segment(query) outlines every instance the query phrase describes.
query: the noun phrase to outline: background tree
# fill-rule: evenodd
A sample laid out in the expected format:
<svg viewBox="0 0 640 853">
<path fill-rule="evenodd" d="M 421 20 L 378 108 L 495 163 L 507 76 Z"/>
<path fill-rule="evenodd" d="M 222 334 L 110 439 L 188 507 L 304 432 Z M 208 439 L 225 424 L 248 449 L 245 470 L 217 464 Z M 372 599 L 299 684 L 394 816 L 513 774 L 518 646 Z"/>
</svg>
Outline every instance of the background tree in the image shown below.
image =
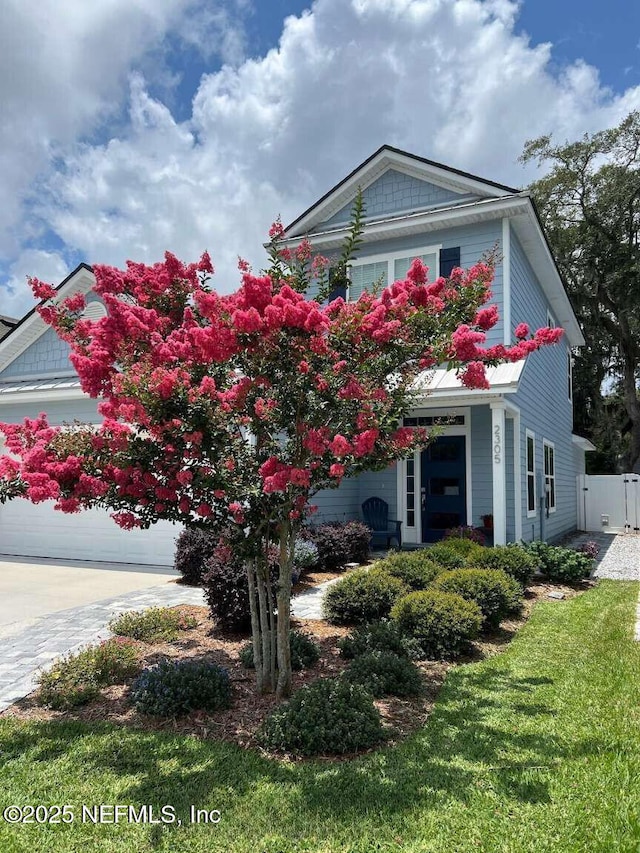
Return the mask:
<svg viewBox="0 0 640 853">
<path fill-rule="evenodd" d="M 640 407 L 637 391 L 640 358 L 640 113 L 634 111 L 616 128 L 585 136 L 580 141 L 553 146 L 549 135 L 527 142 L 521 159 L 551 166 L 549 174 L 530 185 L 575 310 L 583 328 L 587 344 L 575 357 L 574 388 L 575 428 L 593 440 L 600 451 L 600 465 L 617 466 L 617 457 L 624 453 L 624 469 L 640 471 Z M 617 408 L 611 394 L 623 401 L 625 423 L 612 423 L 611 419 Z M 627 439 L 615 438 L 626 431 Z"/>
<path fill-rule="evenodd" d="M 20 426 L 1 424 L 11 456 L 0 457 L 0 500 L 22 496 L 34 502 L 50 499 L 65 513 L 96 506 L 114 509 L 114 520 L 124 528 L 147 527 L 159 519 L 206 526 L 220 533 L 222 551 L 231 547 L 244 557 L 249 587 L 254 658 L 258 690 L 287 695 L 292 684 L 289 642 L 291 575 L 295 541 L 313 495 L 365 470 L 383 468 L 429 440 L 425 430 L 402 427 L 402 418 L 413 402 L 412 384 L 420 370 L 448 361 L 469 387 L 488 387 L 483 366 L 518 359 L 561 336 L 562 330 L 539 329 L 532 338 L 523 323 L 515 347 L 483 347 L 485 332 L 497 322 L 496 306 L 486 307 L 493 271 L 490 263 L 479 263 L 466 272 L 456 268 L 449 278 L 427 283 L 427 269 L 416 258 L 405 280 L 349 304 L 339 297 L 327 305 L 309 296 L 311 284 L 326 289 L 326 259 L 314 255 L 307 240 L 294 250 L 282 245 L 283 229 L 278 222 L 270 229 L 270 273 L 255 276 L 242 261 L 242 286 L 235 294 L 220 296 L 209 285 L 212 269 L 208 255 L 188 267 L 168 253 L 164 262 L 151 266 L 129 262 L 126 271 L 95 265 L 95 291 L 107 306 L 107 316 L 95 322 L 81 318 L 85 299 L 78 294 L 59 302 L 52 286 L 32 280 L 34 294 L 45 301 L 39 313 L 71 347 L 71 359 L 86 393 L 102 399 L 99 408 L 104 420 L 100 427 L 51 428 L 43 415 Z M 277 603 L 270 583 L 268 553 L 275 543 L 280 552 Z M 360 230 L 358 206 L 343 258 L 350 253 Z"/>
</svg>

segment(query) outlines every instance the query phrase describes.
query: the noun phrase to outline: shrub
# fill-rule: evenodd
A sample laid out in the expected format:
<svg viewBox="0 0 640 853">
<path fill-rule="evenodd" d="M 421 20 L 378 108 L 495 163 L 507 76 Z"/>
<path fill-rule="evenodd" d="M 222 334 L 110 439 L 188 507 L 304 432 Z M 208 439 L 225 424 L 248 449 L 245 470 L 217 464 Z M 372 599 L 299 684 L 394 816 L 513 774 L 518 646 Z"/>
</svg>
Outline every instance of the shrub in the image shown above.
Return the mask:
<svg viewBox="0 0 640 853">
<path fill-rule="evenodd" d="M 56 710 L 67 710 L 87 703 L 98 696 L 100 686 L 121 683 L 139 671 L 141 654 L 138 646 L 129 640 L 121 638 L 111 638 L 96 646 L 91 646 L 57 661 L 48 671 L 41 673 L 38 679 L 38 702 Z"/>
<path fill-rule="evenodd" d="M 435 545 L 428 549 L 429 559 L 441 566 L 447 569 L 452 569 L 464 567 L 466 561 L 465 556 L 457 551 L 455 544 L 452 548 L 448 542 Z"/>
<path fill-rule="evenodd" d="M 217 548 L 215 554 L 207 561 L 207 571 L 203 578 L 203 587 L 211 616 L 223 632 L 246 633 L 250 631 L 251 625 L 248 579 L 244 565 L 231 549 L 225 546 Z M 269 566 L 274 602 L 277 594 L 277 581 L 278 575 L 277 554 L 274 549 L 270 554 Z"/>
<path fill-rule="evenodd" d="M 540 571 L 550 580 L 555 582 L 574 583 L 589 575 L 593 564 L 593 559 L 589 556 L 572 549 L 549 545 L 545 543 L 536 541 L 523 544 L 523 548 L 536 560 Z"/>
<path fill-rule="evenodd" d="M 376 567 L 401 580 L 412 590 L 418 590 L 426 588 L 443 569 L 430 558 L 430 550 L 422 549 L 416 551 L 404 552 L 396 552 L 375 563 Z"/>
<path fill-rule="evenodd" d="M 450 657 L 459 654 L 478 633 L 482 622 L 482 614 L 479 607 L 473 602 L 467 601 L 458 595 L 435 589 L 428 589 L 423 591 L 413 592 L 402 598 L 395 604 L 391 612 L 391 616 L 403 631 L 419 642 L 424 656 L 432 658 Z"/>
<path fill-rule="evenodd" d="M 383 730 L 379 714 L 375 707 L 370 693 L 360 685 L 351 683 L 345 679 L 320 679 L 312 684 L 301 688 L 292 697 L 289 702 L 268 716 L 258 734 L 259 741 L 267 748 L 305 756 L 327 753 L 343 754 L 374 746 L 383 739 Z"/>
<path fill-rule="evenodd" d="M 296 583 L 305 572 L 310 571 L 317 567 L 319 562 L 318 555 L 318 550 L 316 546 L 313 542 L 303 539 L 298 539 L 295 544 L 294 551 L 292 578 L 292 582 Z"/>
<path fill-rule="evenodd" d="M 446 547 L 447 550 L 452 551 L 461 556 L 467 561 L 482 553 L 487 549 L 480 544 L 468 538 L 449 538 L 444 540 L 441 547 Z"/>
<path fill-rule="evenodd" d="M 323 608 L 325 619 L 338 624 L 359 624 L 387 617 L 395 601 L 407 591 L 405 584 L 400 580 L 375 567 L 368 569 L 358 569 L 348 574 L 327 589 L 323 601 Z"/>
<path fill-rule="evenodd" d="M 131 700 L 137 711 L 149 715 L 167 717 L 176 717 L 197 710 L 215 711 L 229 707 L 231 702 L 231 685 L 227 670 L 214 664 L 201 661 L 165 661 L 152 668 L 144 670 L 131 686 Z"/>
<path fill-rule="evenodd" d="M 320 649 L 317 643 L 307 635 L 298 631 L 290 631 L 291 662 L 293 670 L 300 670 L 309 668 L 315 665 L 320 657 Z M 253 645 L 251 642 L 244 645 L 239 652 L 240 662 L 247 668 L 254 668 L 254 662 Z"/>
<path fill-rule="evenodd" d="M 192 628 L 197 625 L 197 620 L 192 617 L 182 615 L 178 610 L 165 607 L 154 607 L 141 611 L 132 611 L 121 614 L 109 623 L 109 629 L 115 634 L 146 642 L 166 641 L 171 642 L 178 638 L 180 631 Z"/>
<path fill-rule="evenodd" d="M 176 541 L 175 569 L 180 572 L 185 583 L 198 586 L 202 581 L 203 576 L 206 571 L 206 562 L 214 554 L 219 538 L 210 531 L 194 527 L 187 527 L 181 532 Z"/>
<path fill-rule="evenodd" d="M 471 526 L 461 526 L 447 529 L 444 533 L 444 539 L 447 543 L 460 540 L 467 541 L 480 545 L 485 545 L 485 535 L 479 530 L 477 530 Z"/>
<path fill-rule="evenodd" d="M 585 554 L 588 558 L 595 559 L 599 556 L 600 548 L 596 542 L 591 540 L 584 543 L 577 549 L 579 553 Z"/>
<path fill-rule="evenodd" d="M 342 657 L 349 659 L 376 651 L 384 651 L 392 653 L 396 656 L 419 659 L 422 653 L 416 641 L 404 635 L 400 630 L 397 624 L 391 621 L 386 620 L 362 625 L 352 630 L 350 634 L 340 639 L 338 645 Z"/>
<path fill-rule="evenodd" d="M 369 556 L 369 547 L 371 532 L 367 526 L 357 520 L 344 523 L 329 523 L 313 527 L 306 528 L 305 535 L 317 546 L 319 563 L 325 570 L 335 570 L 343 567 L 350 562 L 365 563 Z"/>
<path fill-rule="evenodd" d="M 508 545 L 482 549 L 479 553 L 472 555 L 471 562 L 474 567 L 502 570 L 512 577 L 524 587 L 530 580 L 537 567 L 537 562 L 525 549 L 517 545 Z"/>
<path fill-rule="evenodd" d="M 401 657 L 389 651 L 376 650 L 355 658 L 344 673 L 344 677 L 350 682 L 360 684 L 368 690 L 376 698 L 390 695 L 402 697 L 419 695 L 422 690 L 422 680 L 417 666 L 405 657 Z"/>
<path fill-rule="evenodd" d="M 468 568 L 443 572 L 434 582 L 434 588 L 449 593 L 455 593 L 468 601 L 475 602 L 481 610 L 484 624 L 496 628 L 502 619 L 520 609 L 522 604 L 522 589 L 514 579 L 501 570 Z"/>
</svg>

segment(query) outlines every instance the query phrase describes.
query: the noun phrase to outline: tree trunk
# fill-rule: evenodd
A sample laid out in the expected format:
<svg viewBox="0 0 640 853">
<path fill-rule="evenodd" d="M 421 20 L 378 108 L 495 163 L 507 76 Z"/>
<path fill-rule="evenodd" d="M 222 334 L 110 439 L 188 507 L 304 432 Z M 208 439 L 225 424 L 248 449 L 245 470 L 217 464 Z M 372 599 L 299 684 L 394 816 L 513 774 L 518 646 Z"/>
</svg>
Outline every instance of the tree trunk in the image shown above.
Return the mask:
<svg viewBox="0 0 640 853">
<path fill-rule="evenodd" d="M 631 423 L 630 445 L 627 462 L 629 472 L 635 471 L 640 465 L 640 404 L 637 391 L 636 380 L 638 369 L 638 362 L 637 351 L 632 333 L 626 316 L 622 313 L 619 318 L 620 334 L 620 347 L 623 363 L 622 382 L 625 407 Z"/>
<path fill-rule="evenodd" d="M 291 523 L 282 524 L 280 535 L 278 602 L 277 638 L 278 674 L 276 693 L 278 698 L 284 698 L 290 695 L 292 684 L 291 653 L 290 648 L 290 601 L 291 597 L 293 552 L 295 541 L 295 531 Z"/>
<path fill-rule="evenodd" d="M 245 562 L 248 583 L 251 623 L 254 662 L 256 675 L 256 688 L 259 694 L 265 692 L 265 685 L 263 676 L 262 647 L 259 608 L 256 590 L 256 581 L 255 562 L 253 558 L 249 558 Z"/>
</svg>

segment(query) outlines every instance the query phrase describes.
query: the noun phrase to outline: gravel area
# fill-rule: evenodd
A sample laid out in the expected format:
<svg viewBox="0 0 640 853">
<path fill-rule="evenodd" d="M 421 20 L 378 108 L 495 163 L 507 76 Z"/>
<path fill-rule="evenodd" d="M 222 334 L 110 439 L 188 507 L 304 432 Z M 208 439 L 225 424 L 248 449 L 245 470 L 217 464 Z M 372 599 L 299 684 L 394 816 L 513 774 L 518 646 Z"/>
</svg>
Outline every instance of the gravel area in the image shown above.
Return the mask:
<svg viewBox="0 0 640 853">
<path fill-rule="evenodd" d="M 593 575 L 597 578 L 604 578 L 616 580 L 640 580 L 640 534 L 579 533 L 568 544 L 572 547 L 577 547 L 589 541 L 595 541 L 600 548 L 598 559 Z"/>
</svg>

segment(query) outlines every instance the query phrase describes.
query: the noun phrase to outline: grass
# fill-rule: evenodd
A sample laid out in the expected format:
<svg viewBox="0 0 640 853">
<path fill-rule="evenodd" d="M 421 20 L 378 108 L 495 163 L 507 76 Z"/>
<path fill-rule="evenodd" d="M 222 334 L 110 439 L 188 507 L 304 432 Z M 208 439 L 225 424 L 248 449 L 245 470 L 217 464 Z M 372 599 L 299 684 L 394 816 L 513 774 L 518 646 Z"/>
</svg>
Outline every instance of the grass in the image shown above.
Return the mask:
<svg viewBox="0 0 640 853">
<path fill-rule="evenodd" d="M 1 804 L 69 803 L 77 816 L 71 825 L 10 827 L 0 819 L 0 851 L 103 852 L 220 851 L 271 853 L 427 853 L 553 851 L 638 851 L 640 847 L 640 646 L 631 639 L 638 584 L 603 581 L 594 589 L 569 601 L 542 603 L 504 654 L 450 672 L 426 727 L 403 744 L 350 762 L 283 764 L 223 743 L 98 725 L 63 723 L 27 723 L 0 718 Z M 182 826 L 82 824 L 80 804 L 126 803 L 174 806 Z M 218 826 L 188 824 L 190 803 L 201 809 L 221 809 Z"/>
</svg>

